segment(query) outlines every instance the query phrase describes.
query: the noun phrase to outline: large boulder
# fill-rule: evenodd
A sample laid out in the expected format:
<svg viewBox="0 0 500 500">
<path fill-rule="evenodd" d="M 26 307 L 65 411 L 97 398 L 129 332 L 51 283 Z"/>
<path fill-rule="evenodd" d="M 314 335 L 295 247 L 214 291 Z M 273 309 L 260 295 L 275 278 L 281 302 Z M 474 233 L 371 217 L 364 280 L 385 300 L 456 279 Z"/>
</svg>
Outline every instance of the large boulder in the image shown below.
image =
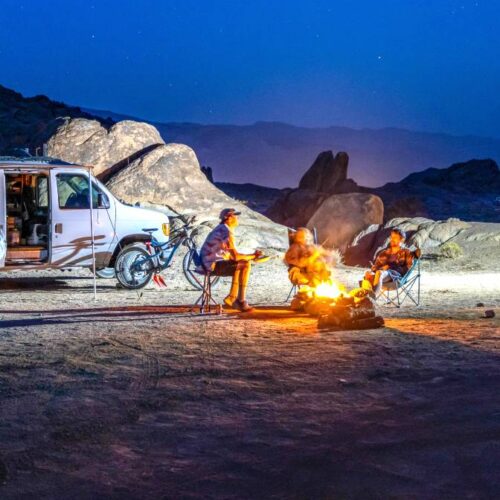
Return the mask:
<svg viewBox="0 0 500 500">
<path fill-rule="evenodd" d="M 129 203 L 144 202 L 167 206 L 175 212 L 187 215 L 196 214 L 203 214 L 208 217 L 216 216 L 223 207 L 233 206 L 243 211 L 248 210 L 245 206 L 237 202 L 225 194 L 209 181 L 201 169 L 195 153 L 190 147 L 182 144 L 168 144 L 160 146 L 136 159 L 117 173 L 108 181 L 107 186 L 117 197 Z M 254 214 L 263 219 L 262 215 Z"/>
<path fill-rule="evenodd" d="M 291 227 L 305 226 L 319 207 L 329 195 L 349 193 L 361 191 L 359 187 L 352 179 L 347 179 L 347 174 L 349 158 L 346 152 L 339 152 L 334 156 L 332 151 L 324 151 L 318 155 L 314 162 L 301 179 L 297 189 L 286 189 L 266 213 L 272 220 Z"/>
<path fill-rule="evenodd" d="M 344 252 L 347 247 L 358 233 L 373 224 L 381 224 L 383 220 L 383 204 L 381 199 L 374 195 L 362 193 L 350 193 L 330 196 L 324 201 L 310 219 L 307 225 L 310 229 L 317 228 L 319 242 L 325 246 L 337 248 Z"/>
<path fill-rule="evenodd" d="M 203 238 L 218 221 L 218 215 L 223 208 L 232 207 L 242 212 L 241 225 L 238 231 L 238 244 L 244 250 L 250 250 L 257 247 L 262 248 L 285 249 L 287 244 L 287 234 L 286 229 L 229 197 L 211 183 L 201 169 L 196 155 L 192 149 L 183 144 L 168 144 L 159 146 L 153 150 L 144 154 L 119 171 L 108 181 L 107 186 L 114 195 L 131 204 L 138 204 L 159 209 L 165 209 L 169 214 L 197 215 L 197 220 L 201 225 L 200 234 Z"/>
<path fill-rule="evenodd" d="M 149 124 L 127 120 L 119 122 L 107 129 L 97 121 L 80 118 L 73 119 L 65 118 L 57 129 L 48 142 L 48 155 L 73 163 L 94 166 L 93 175 L 108 177 L 123 164 L 131 161 L 144 152 L 164 142 L 156 128 Z"/>
</svg>

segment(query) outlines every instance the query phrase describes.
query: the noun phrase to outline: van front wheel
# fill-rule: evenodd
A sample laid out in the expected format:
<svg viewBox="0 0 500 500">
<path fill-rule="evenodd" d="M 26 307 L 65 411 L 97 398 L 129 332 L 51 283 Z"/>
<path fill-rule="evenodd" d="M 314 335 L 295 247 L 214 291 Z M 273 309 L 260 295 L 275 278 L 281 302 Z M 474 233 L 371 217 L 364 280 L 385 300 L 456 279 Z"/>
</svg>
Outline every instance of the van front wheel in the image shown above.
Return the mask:
<svg viewBox="0 0 500 500">
<path fill-rule="evenodd" d="M 115 264 L 115 268 L 116 278 L 122 286 L 128 289 L 140 289 L 145 287 L 152 279 L 154 271 L 153 262 L 149 259 L 151 257 L 144 244 L 139 243 L 134 243 L 121 250 L 116 259 Z"/>
<path fill-rule="evenodd" d="M 96 272 L 96 276 L 102 279 L 110 279 L 115 278 L 115 269 L 111 267 L 106 267 L 108 268 L 97 269 Z"/>
</svg>

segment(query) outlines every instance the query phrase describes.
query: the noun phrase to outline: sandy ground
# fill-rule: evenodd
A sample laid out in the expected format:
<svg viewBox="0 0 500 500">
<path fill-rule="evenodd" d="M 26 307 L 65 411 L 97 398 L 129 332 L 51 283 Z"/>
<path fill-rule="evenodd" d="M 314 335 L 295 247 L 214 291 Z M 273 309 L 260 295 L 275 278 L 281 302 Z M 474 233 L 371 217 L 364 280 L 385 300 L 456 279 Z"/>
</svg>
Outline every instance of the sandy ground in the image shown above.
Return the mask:
<svg viewBox="0 0 500 500">
<path fill-rule="evenodd" d="M 500 492 L 500 272 L 452 271 L 440 274 L 424 269 L 422 307 L 380 308 L 387 327 L 376 330 L 340 332 L 317 331 L 316 320 L 279 309 L 247 317 L 231 314 L 201 317 L 171 306 L 193 302 L 197 294 L 181 279 L 173 280 L 174 270 L 165 274 L 170 287 L 164 291 L 149 289 L 142 294 L 115 289 L 114 281 L 99 280 L 98 301 L 93 301 L 91 280 L 86 272 L 18 275 L 0 281 L 0 498 L 267 498 L 495 498 Z M 255 269 L 249 299 L 262 305 L 280 305 L 290 289 L 282 266 L 273 261 Z M 360 270 L 344 269 L 337 276 L 350 287 L 355 285 Z M 478 301 L 497 312 L 495 319 L 484 319 Z"/>
</svg>

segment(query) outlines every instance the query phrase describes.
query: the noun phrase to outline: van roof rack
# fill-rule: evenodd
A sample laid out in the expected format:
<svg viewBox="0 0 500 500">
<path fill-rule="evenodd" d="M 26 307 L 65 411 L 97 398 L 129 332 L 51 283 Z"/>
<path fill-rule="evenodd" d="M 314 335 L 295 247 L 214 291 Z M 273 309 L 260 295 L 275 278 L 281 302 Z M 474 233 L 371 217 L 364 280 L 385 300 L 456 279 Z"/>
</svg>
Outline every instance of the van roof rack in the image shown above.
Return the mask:
<svg viewBox="0 0 500 500">
<path fill-rule="evenodd" d="M 61 160 L 56 158 L 50 157 L 36 157 L 34 156 L 28 157 L 1 156 L 0 157 L 0 163 L 33 164 L 59 165 L 75 165 Z"/>
</svg>

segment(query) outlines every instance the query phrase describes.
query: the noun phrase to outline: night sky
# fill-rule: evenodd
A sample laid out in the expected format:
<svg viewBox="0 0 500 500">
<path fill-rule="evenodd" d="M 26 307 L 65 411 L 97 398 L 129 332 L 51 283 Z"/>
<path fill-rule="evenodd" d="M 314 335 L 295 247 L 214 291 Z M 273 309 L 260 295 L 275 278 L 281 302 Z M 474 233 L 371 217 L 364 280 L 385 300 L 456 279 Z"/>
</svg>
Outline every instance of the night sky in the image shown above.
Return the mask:
<svg viewBox="0 0 500 500">
<path fill-rule="evenodd" d="M 272 120 L 307 126 L 340 125 L 375 128 L 393 126 L 419 130 L 500 137 L 500 1 L 490 0 L 359 0 L 355 1 L 257 0 L 180 0 L 176 1 L 86 0 L 58 0 L 42 1 L 0 0 L 0 83 L 28 95 L 45 94 L 54 99 L 89 108 L 104 109 L 157 121 L 246 124 L 261 120 Z"/>
</svg>

